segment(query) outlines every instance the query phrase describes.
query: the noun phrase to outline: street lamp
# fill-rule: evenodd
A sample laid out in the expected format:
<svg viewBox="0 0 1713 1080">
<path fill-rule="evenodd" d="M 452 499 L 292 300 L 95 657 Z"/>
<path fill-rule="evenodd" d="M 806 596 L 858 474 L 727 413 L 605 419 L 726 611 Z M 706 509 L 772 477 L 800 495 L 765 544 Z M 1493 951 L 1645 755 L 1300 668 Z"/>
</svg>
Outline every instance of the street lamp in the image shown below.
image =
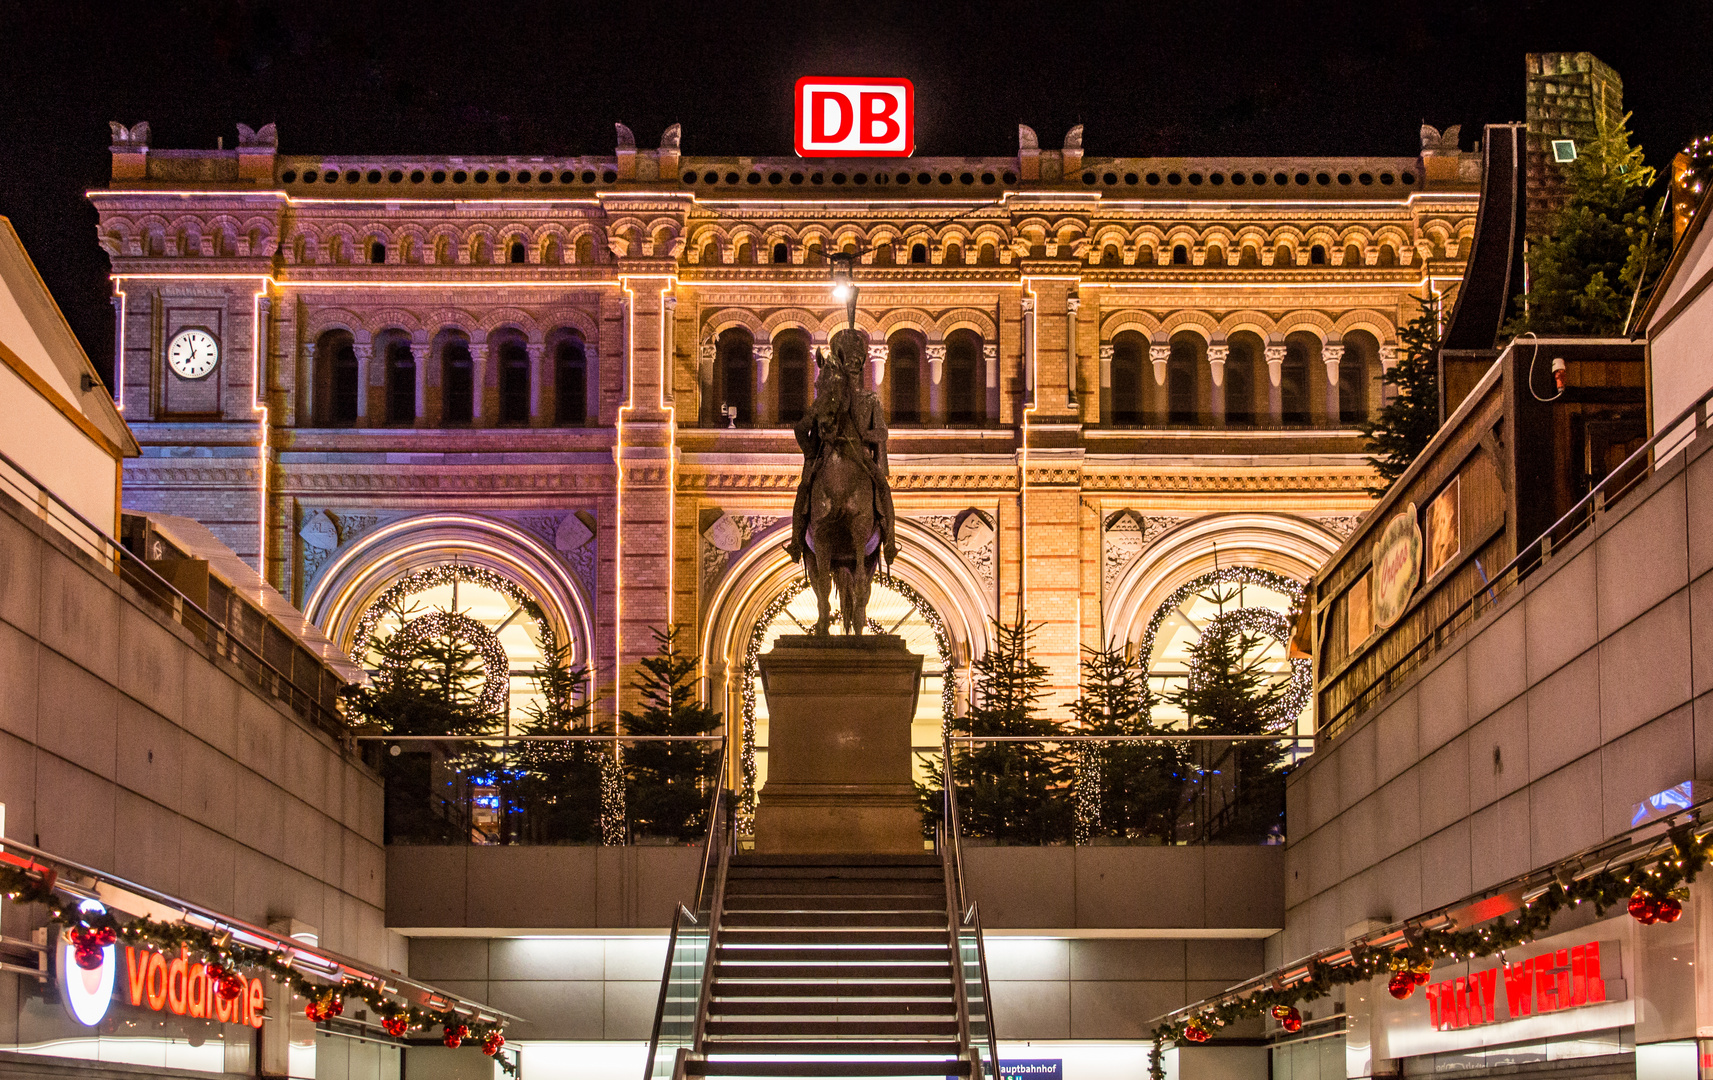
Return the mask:
<svg viewBox="0 0 1713 1080">
<path fill-rule="evenodd" d="M 831 277 L 833 282 L 832 295 L 845 303 L 850 330 L 855 330 L 855 314 L 859 289 L 854 283 L 852 276 L 854 256 L 846 253 L 836 253 L 831 256 Z"/>
</svg>

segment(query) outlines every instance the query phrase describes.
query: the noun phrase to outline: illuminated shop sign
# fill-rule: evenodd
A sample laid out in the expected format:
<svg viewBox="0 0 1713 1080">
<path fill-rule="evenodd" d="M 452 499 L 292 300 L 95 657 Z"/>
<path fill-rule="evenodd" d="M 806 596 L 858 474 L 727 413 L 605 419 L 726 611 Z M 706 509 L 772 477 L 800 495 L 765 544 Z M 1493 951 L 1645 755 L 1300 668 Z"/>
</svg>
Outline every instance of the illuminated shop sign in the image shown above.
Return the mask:
<svg viewBox="0 0 1713 1080">
<path fill-rule="evenodd" d="M 261 1028 L 266 1004 L 263 980 L 231 975 L 240 991 L 230 996 L 220 993 L 219 980 L 211 977 L 206 963 L 192 962 L 184 949 L 174 958 L 148 948 L 105 946 L 100 966 L 86 970 L 75 961 L 75 945 L 63 934 L 58 951 L 58 981 L 65 1008 L 78 1023 L 92 1027 L 102 1022 L 119 989 L 123 1003 L 178 1016 Z M 123 984 L 119 984 L 121 966 L 124 970 Z"/>
<path fill-rule="evenodd" d="M 1431 1026 L 1444 1032 L 1623 999 L 1622 979 L 1609 986 L 1606 975 L 1609 966 L 1615 972 L 1619 946 L 1616 941 L 1595 941 L 1547 952 L 1532 958 L 1428 985 L 1426 994 Z"/>
<path fill-rule="evenodd" d="M 798 80 L 795 93 L 795 144 L 798 155 L 805 157 L 908 157 L 914 153 L 914 87 L 908 79 L 870 79 L 805 77 Z"/>
</svg>

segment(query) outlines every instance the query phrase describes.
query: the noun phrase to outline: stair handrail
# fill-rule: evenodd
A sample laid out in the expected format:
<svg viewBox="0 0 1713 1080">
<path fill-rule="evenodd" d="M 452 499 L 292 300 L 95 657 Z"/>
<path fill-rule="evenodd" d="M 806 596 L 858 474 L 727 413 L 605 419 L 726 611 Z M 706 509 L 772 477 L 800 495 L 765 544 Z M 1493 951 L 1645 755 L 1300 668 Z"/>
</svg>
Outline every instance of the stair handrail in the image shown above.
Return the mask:
<svg viewBox="0 0 1713 1080">
<path fill-rule="evenodd" d="M 735 831 L 736 817 L 731 808 L 731 794 L 722 785 L 717 790 L 710 830 L 710 844 L 717 834 L 720 838 L 715 887 L 709 904 L 707 926 L 708 940 L 692 1042 L 692 1053 L 703 1053 L 706 1028 L 712 997 L 717 939 L 723 919 L 724 901 L 731 854 L 736 842 Z"/>
<path fill-rule="evenodd" d="M 961 853 L 961 829 L 951 753 L 950 730 L 942 730 L 942 788 L 943 796 L 942 819 L 936 836 L 946 870 L 950 941 L 954 963 L 958 966 L 954 982 L 959 1014 L 960 1044 L 979 1061 L 979 1052 L 972 1041 L 967 980 L 960 933 L 966 928 L 973 930 L 976 947 L 976 961 L 980 979 L 988 1052 L 993 1072 L 992 1080 L 999 1080 L 1000 1068 L 978 903 L 967 896 Z M 979 1071 L 971 1080 L 980 1080 Z"/>
<path fill-rule="evenodd" d="M 711 793 L 707 820 L 708 826 L 696 895 L 696 911 L 692 911 L 681 902 L 677 906 L 669 938 L 655 1020 L 650 1040 L 644 1080 L 652 1080 L 673 979 L 674 958 L 680 933 L 686 926 L 705 927 L 708 936 L 691 1047 L 700 1050 L 713 955 L 714 914 L 718 909 L 718 897 L 710 907 L 709 880 L 714 880 L 719 895 L 723 896 L 725 870 L 729 854 L 729 838 L 733 819 L 730 813 L 729 794 L 725 789 L 729 744 L 723 741 L 718 769 Z M 674 1053 L 674 1073 L 681 1069 L 685 1048 L 680 1046 Z M 699 919 L 698 912 L 706 913 Z"/>
</svg>

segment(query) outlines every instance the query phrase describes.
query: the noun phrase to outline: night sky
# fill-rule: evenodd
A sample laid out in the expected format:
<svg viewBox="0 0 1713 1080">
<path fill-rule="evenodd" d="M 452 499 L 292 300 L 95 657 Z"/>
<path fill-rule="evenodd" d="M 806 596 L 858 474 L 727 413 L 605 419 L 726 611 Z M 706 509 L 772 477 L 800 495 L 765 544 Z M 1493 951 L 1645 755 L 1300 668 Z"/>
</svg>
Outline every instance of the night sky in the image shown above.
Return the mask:
<svg viewBox="0 0 1713 1080">
<path fill-rule="evenodd" d="M 1069 126 L 1082 121 L 1088 154 L 1416 154 L 1418 125 L 1463 123 L 1467 147 L 1483 123 L 1522 119 L 1525 51 L 1590 50 L 1620 71 L 1635 133 L 1658 167 L 1693 137 L 1713 131 L 1713 3 L 1647 1 L 1578 6 L 1562 2 L 1360 3 L 870 3 L 488 3 L 477 5 L 139 0 L 117 5 L 0 1 L 0 214 L 10 217 L 98 368 L 107 368 L 113 347 L 106 258 L 95 241 L 96 217 L 82 192 L 108 182 L 108 121 L 150 121 L 157 148 L 211 147 L 239 123 L 278 122 L 282 153 L 611 153 L 614 120 L 630 125 L 642 147 L 654 147 L 665 125 L 681 122 L 685 154 L 791 154 L 791 87 L 801 74 L 904 75 L 917 85 L 917 147 L 920 155 L 1015 155 L 1017 122 L 1033 125 L 1044 148 L 1057 148 Z"/>
</svg>

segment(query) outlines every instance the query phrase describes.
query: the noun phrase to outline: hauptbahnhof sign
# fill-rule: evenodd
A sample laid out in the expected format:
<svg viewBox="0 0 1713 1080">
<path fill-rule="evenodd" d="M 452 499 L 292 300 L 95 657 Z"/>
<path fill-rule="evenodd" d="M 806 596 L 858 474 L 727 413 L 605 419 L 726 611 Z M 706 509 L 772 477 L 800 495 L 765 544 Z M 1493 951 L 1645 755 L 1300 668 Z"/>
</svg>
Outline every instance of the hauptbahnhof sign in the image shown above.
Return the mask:
<svg viewBox="0 0 1713 1080">
<path fill-rule="evenodd" d="M 801 157 L 910 157 L 914 152 L 914 85 L 907 79 L 876 79 L 805 77 L 798 80 L 795 93 L 795 148 Z"/>
</svg>

